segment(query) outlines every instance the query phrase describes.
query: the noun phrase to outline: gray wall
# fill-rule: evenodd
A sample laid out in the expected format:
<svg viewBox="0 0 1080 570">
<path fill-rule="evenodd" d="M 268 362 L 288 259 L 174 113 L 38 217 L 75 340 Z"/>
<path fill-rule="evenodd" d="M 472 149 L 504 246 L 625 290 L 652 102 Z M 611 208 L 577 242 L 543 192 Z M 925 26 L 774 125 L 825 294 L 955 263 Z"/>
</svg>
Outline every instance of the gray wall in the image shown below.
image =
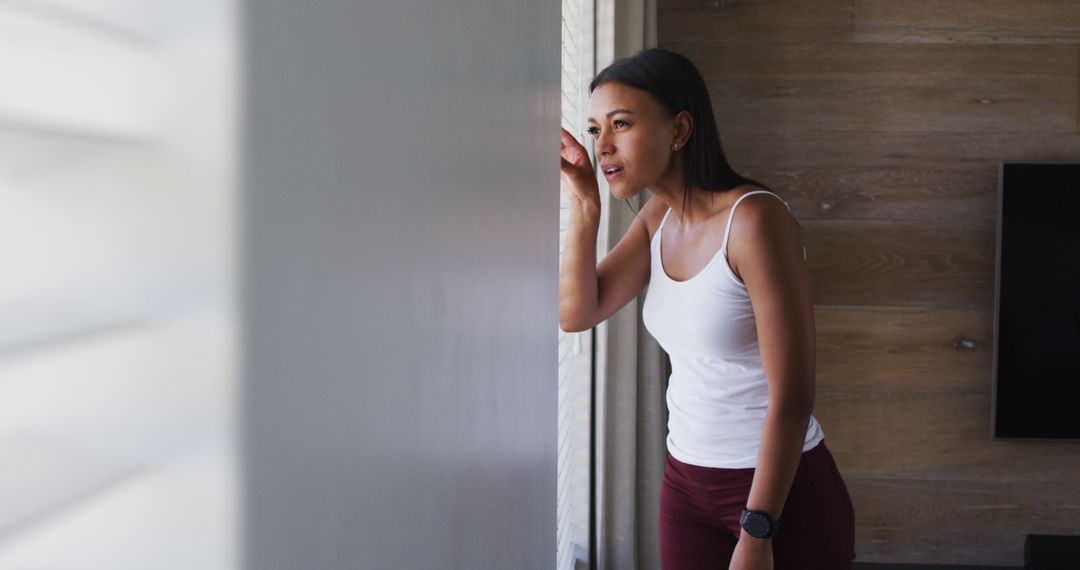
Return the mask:
<svg viewBox="0 0 1080 570">
<path fill-rule="evenodd" d="M 243 378 L 241 399 L 244 521 L 244 568 L 261 570 L 551 568 L 555 565 L 557 266 L 559 184 L 556 155 L 559 121 L 559 2 L 485 0 L 365 2 L 330 0 L 308 3 L 262 0 L 246 2 L 244 18 L 242 257 Z"/>
</svg>

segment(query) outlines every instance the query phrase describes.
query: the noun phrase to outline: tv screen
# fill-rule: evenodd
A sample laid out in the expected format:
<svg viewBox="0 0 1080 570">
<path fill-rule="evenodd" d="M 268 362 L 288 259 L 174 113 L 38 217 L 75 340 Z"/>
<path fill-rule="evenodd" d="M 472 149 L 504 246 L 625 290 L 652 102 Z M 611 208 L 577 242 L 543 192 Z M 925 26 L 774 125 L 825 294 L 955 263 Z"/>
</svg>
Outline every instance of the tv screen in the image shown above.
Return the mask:
<svg viewBox="0 0 1080 570">
<path fill-rule="evenodd" d="M 1000 164 L 992 407 L 993 439 L 1080 440 L 1080 162 L 1004 162 Z"/>
</svg>

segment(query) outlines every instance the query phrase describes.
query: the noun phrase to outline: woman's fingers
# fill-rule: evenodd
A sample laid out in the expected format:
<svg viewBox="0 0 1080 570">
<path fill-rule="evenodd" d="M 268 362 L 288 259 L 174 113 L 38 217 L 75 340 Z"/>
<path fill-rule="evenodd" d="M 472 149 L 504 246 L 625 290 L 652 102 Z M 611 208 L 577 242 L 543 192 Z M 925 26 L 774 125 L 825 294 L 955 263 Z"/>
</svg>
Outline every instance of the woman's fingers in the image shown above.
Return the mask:
<svg viewBox="0 0 1080 570">
<path fill-rule="evenodd" d="M 564 128 L 561 128 L 561 149 L 576 149 L 578 153 L 587 155 L 587 152 L 583 145 Z"/>
<path fill-rule="evenodd" d="M 588 154 L 585 148 L 579 143 L 574 138 L 565 128 L 561 128 L 561 156 L 571 164 L 575 166 L 584 166 L 588 161 Z"/>
<path fill-rule="evenodd" d="M 562 151 L 562 158 L 573 166 L 580 167 L 584 166 L 587 162 L 587 155 L 580 150 L 575 148 L 567 148 Z"/>
<path fill-rule="evenodd" d="M 562 182 L 561 187 L 573 200 L 584 200 L 597 201 L 599 193 L 587 149 L 572 136 L 565 128 L 561 128 L 560 137 L 560 145 L 561 157 L 560 170 Z"/>
<path fill-rule="evenodd" d="M 577 140 L 563 127 L 561 127 L 561 142 L 562 146 L 571 146 L 579 144 Z"/>
</svg>

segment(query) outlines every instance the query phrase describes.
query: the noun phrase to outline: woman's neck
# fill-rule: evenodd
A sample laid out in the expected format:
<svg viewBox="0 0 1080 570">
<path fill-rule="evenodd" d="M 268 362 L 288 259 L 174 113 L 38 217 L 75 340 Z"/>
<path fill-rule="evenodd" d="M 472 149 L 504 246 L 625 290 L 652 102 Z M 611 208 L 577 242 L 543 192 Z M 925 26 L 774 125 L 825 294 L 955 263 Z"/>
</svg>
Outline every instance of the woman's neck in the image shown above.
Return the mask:
<svg viewBox="0 0 1080 570">
<path fill-rule="evenodd" d="M 661 182 L 650 187 L 650 191 L 674 211 L 669 218 L 669 223 L 674 220 L 682 230 L 690 230 L 699 227 L 717 213 L 726 209 L 733 202 L 734 198 L 730 192 L 716 192 L 706 191 L 697 187 L 691 187 L 688 197 L 684 198 L 684 192 L 681 179 L 676 183 L 669 182 L 665 184 Z"/>
</svg>

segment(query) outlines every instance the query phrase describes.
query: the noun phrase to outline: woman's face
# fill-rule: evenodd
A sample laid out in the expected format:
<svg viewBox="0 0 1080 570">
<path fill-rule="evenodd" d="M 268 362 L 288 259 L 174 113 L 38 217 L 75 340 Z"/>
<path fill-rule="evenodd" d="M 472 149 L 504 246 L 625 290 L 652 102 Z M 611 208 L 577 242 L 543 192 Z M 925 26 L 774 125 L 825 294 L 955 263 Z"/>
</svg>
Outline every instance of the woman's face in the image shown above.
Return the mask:
<svg viewBox="0 0 1080 570">
<path fill-rule="evenodd" d="M 678 139 L 674 120 L 666 116 L 661 106 L 645 91 L 614 82 L 599 85 L 591 94 L 587 132 L 596 139 L 595 153 L 602 172 L 607 180 L 613 196 L 620 199 L 631 197 L 652 186 L 658 181 L 669 177 L 672 166 L 672 146 Z M 613 173 L 607 172 L 613 168 L 620 169 Z"/>
</svg>

